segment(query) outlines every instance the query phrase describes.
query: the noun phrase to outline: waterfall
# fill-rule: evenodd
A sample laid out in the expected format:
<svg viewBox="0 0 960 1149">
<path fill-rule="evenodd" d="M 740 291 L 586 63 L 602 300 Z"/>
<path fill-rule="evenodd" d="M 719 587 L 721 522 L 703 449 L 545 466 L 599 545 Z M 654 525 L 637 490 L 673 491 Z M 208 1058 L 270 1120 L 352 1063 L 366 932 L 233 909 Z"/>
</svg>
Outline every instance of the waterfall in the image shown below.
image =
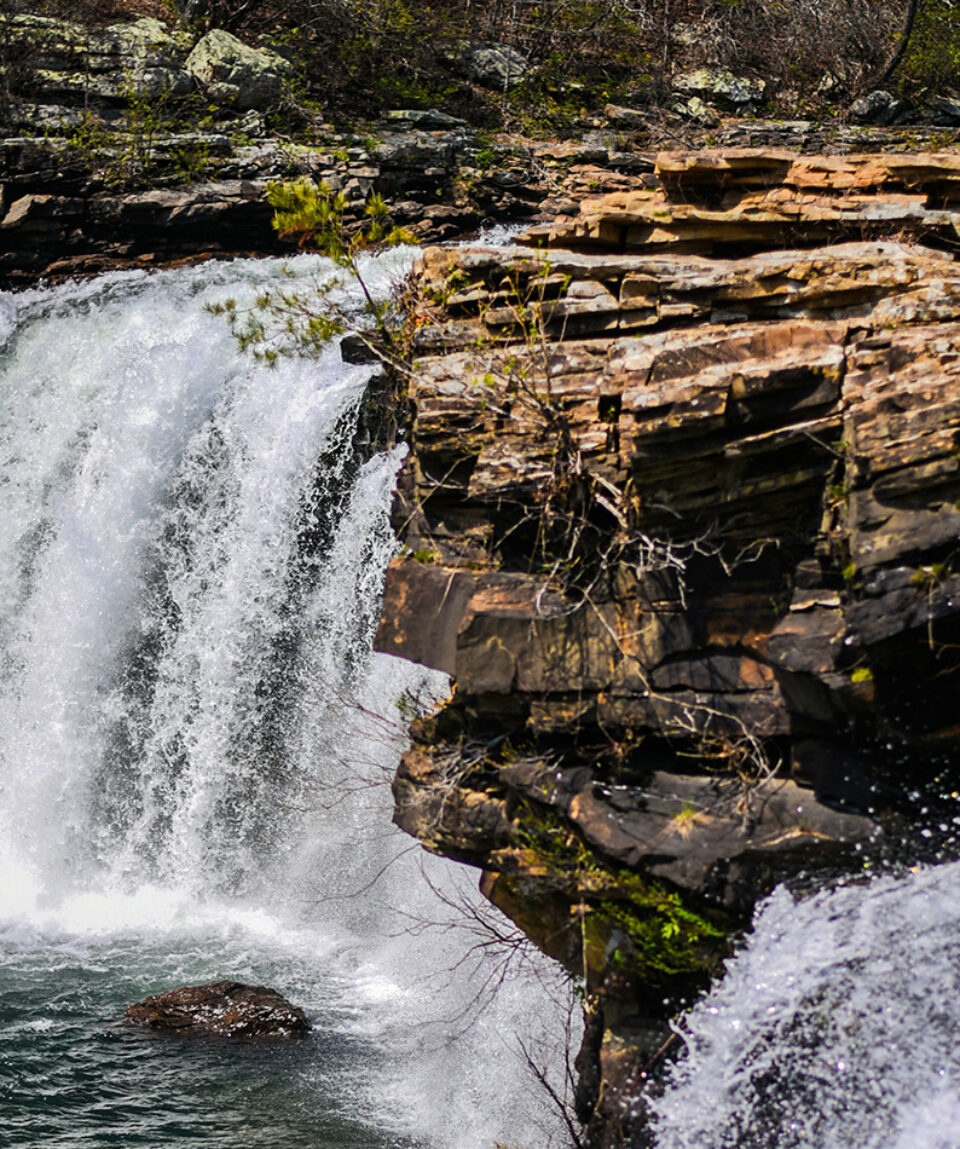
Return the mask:
<svg viewBox="0 0 960 1149">
<path fill-rule="evenodd" d="M 798 901 L 782 887 L 766 902 L 742 951 L 730 963 L 723 981 L 690 1012 L 680 1029 L 687 1049 L 673 1070 L 666 1093 L 656 1102 L 657 1149 L 851 1149 L 954 1149 L 960 1139 L 960 864 L 954 863 L 854 883 Z"/>
<path fill-rule="evenodd" d="M 283 274 L 276 261 L 244 261 L 157 273 L 133 272 L 0 297 L 0 1133 L 21 1149 L 83 1144 L 244 1146 L 277 1149 L 341 1145 L 489 1149 L 495 1140 L 537 1149 L 562 1142 L 558 1120 L 530 1082 L 514 1034 L 540 1035 L 544 1060 L 556 1067 L 565 1038 L 564 988 L 547 962 L 527 953 L 478 956 L 481 904 L 470 874 L 424 854 L 390 825 L 389 777 L 404 744 L 404 695 L 437 696 L 446 681 L 370 650 L 384 568 L 395 546 L 387 519 L 400 449 L 365 459 L 355 447 L 356 416 L 371 369 L 343 364 L 335 347 L 318 362 L 291 359 L 272 371 L 239 354 L 222 322 L 203 307 L 233 295 L 242 307 Z M 104 1024 L 145 993 L 219 976 L 267 982 L 308 1009 L 317 1023 L 313 1039 L 283 1050 L 182 1048 L 128 1037 Z M 367 269 L 381 289 L 410 255 L 396 252 Z M 300 256 L 299 274 L 329 274 L 322 260 Z"/>
</svg>

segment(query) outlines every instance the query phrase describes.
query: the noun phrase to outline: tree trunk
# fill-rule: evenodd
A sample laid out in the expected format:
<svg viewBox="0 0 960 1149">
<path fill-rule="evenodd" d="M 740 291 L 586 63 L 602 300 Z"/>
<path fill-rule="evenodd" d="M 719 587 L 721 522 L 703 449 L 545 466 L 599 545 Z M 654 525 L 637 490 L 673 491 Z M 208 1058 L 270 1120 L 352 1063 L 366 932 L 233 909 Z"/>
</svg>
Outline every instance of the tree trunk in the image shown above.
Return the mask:
<svg viewBox="0 0 960 1149">
<path fill-rule="evenodd" d="M 888 81 L 902 61 L 906 53 L 922 0 L 908 0 L 907 7 L 899 39 L 895 49 L 880 71 L 870 78 L 866 83 L 862 85 L 860 90 L 880 88 Z"/>
</svg>

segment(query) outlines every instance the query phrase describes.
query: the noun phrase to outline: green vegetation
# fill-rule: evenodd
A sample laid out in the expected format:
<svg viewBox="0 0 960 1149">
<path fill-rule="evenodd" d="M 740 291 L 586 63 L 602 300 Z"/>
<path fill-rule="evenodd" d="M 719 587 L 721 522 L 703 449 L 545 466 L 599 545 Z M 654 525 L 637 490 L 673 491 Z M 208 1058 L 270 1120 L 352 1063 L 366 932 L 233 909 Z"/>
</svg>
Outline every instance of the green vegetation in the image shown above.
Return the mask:
<svg viewBox="0 0 960 1149">
<path fill-rule="evenodd" d="M 375 356 L 391 362 L 399 351 L 394 298 L 375 297 L 366 283 L 360 264 L 361 256 L 409 241 L 409 234 L 391 224 L 388 207 L 380 196 L 372 193 L 366 202 L 364 220 L 351 228 L 345 221 L 346 198 L 325 185 L 302 180 L 270 184 L 267 198 L 274 209 L 273 226 L 282 237 L 295 239 L 299 247 L 328 256 L 340 273 L 311 281 L 306 291 L 267 291 L 260 295 L 251 308 L 239 308 L 234 298 L 209 307 L 212 313 L 226 316 L 241 349 L 251 352 L 260 361 L 273 366 L 281 357 L 290 355 L 317 358 L 333 339 L 349 330 L 357 332 Z M 358 314 L 348 308 L 337 295 L 347 281 L 359 285 L 365 303 Z"/>
<path fill-rule="evenodd" d="M 593 126 L 607 103 L 672 111 L 671 79 L 679 73 L 705 66 L 722 66 L 743 77 L 765 80 L 768 111 L 815 113 L 840 110 L 880 80 L 916 100 L 956 92 L 960 81 L 960 0 L 819 0 L 812 20 L 810 0 L 690 0 L 669 4 L 615 0 L 541 0 L 537 2 L 476 4 L 466 0 L 294 0 L 157 0 L 150 10 L 142 0 L 91 0 L 80 15 L 89 22 L 104 22 L 147 13 L 174 21 L 194 37 L 215 26 L 283 53 L 294 66 L 285 97 L 271 115 L 271 128 L 309 139 L 322 119 L 348 125 L 372 119 L 390 108 L 440 108 L 481 128 L 519 130 L 531 134 L 576 133 Z M 470 48 L 497 44 L 523 58 L 523 74 L 502 82 L 495 71 L 480 76 L 469 62 Z M 77 9 L 63 0 L 32 0 L 29 10 L 76 19 Z M 0 94 L 29 63 L 8 59 L 1 42 Z M 477 159 L 481 169 L 494 161 L 494 150 L 485 148 Z M 18 0 L 0 0 L 0 12 L 23 10 Z"/>
<path fill-rule="evenodd" d="M 952 572 L 950 564 L 946 562 L 937 562 L 919 567 L 911 576 L 911 583 L 923 592 L 931 593 L 947 579 Z"/>
<path fill-rule="evenodd" d="M 956 92 L 960 76 L 960 4 L 955 0 L 932 0 L 921 5 L 898 76 L 898 86 L 905 94 L 919 98 L 932 94 Z"/>
<path fill-rule="evenodd" d="M 193 139 L 165 147 L 163 156 L 159 155 L 157 146 L 163 137 L 173 134 L 199 133 L 211 126 L 211 110 L 196 93 L 186 97 L 175 97 L 167 91 L 150 97 L 129 78 L 123 91 L 126 105 L 122 122 L 115 128 L 110 128 L 98 117 L 86 112 L 81 122 L 68 136 L 66 142 L 72 157 L 98 176 L 109 187 L 134 187 L 153 184 L 162 178 L 181 183 L 195 182 L 207 176 L 212 163 L 209 146 L 200 133 Z"/>
<path fill-rule="evenodd" d="M 655 984 L 673 977 L 714 970 L 728 951 L 727 930 L 719 918 L 694 906 L 688 897 L 646 874 L 614 865 L 597 853 L 550 808 L 528 803 L 520 820 L 522 846 L 534 856 L 539 867 L 580 904 L 585 964 L 590 964 L 589 953 L 605 954 L 612 944 L 613 962 L 622 970 Z"/>
</svg>

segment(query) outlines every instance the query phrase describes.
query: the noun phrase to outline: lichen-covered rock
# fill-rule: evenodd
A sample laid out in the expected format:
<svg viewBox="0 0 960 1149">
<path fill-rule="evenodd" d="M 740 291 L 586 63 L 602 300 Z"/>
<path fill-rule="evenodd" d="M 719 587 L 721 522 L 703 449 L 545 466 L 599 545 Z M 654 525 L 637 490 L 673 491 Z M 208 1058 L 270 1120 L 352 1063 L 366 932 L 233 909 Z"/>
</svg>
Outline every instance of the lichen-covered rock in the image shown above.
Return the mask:
<svg viewBox="0 0 960 1149">
<path fill-rule="evenodd" d="M 496 90 L 506 90 L 514 87 L 526 78 L 530 66 L 525 56 L 515 48 L 509 45 L 492 43 L 472 43 L 464 46 L 460 55 L 460 63 L 467 75 L 481 85 Z"/>
<path fill-rule="evenodd" d="M 765 81 L 738 76 L 725 67 L 704 67 L 675 76 L 671 85 L 675 92 L 690 97 L 695 96 L 739 114 L 748 114 L 756 111 L 762 103 L 766 86 Z"/>
<path fill-rule="evenodd" d="M 158 20 L 146 16 L 128 23 L 94 27 L 70 21 L 35 15 L 0 15 L 0 31 L 23 52 L 31 87 L 42 92 L 45 101 L 98 99 L 112 103 L 122 102 L 133 92 L 151 95 L 166 93 L 178 95 L 192 90 L 193 81 L 183 66 L 183 59 L 189 49 L 189 39 L 180 33 L 172 32 Z"/>
<path fill-rule="evenodd" d="M 249 1040 L 291 1038 L 309 1032 L 310 1024 L 305 1014 L 272 989 L 225 980 L 194 986 L 182 987 L 149 997 L 126 1008 L 126 1017 L 131 1021 L 161 1032 L 191 1036 L 203 1034 Z"/>
<path fill-rule="evenodd" d="M 203 87 L 208 97 L 216 103 L 240 109 L 265 109 L 277 103 L 281 96 L 284 83 L 291 70 L 290 62 L 271 50 L 252 48 L 224 29 L 214 29 L 205 35 L 195 46 L 186 60 L 186 68 Z"/>
<path fill-rule="evenodd" d="M 705 128 L 715 128 L 720 124 L 720 119 L 710 106 L 698 96 L 693 96 L 686 100 L 677 102 L 674 109 L 677 113 L 686 119 L 694 121 Z"/>
</svg>

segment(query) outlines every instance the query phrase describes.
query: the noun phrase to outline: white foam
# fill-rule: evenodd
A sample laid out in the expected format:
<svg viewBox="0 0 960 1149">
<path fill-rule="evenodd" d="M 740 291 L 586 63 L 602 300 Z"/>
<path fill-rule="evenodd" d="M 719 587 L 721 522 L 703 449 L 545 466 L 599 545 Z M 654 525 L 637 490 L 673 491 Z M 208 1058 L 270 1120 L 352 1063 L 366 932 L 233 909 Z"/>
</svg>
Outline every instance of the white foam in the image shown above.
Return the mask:
<svg viewBox="0 0 960 1149">
<path fill-rule="evenodd" d="M 764 905 L 751 935 L 716 989 L 691 1012 L 683 1027 L 687 1053 L 672 1075 L 672 1085 L 656 1103 L 659 1149 L 705 1149 L 776 1144 L 783 1149 L 812 1145 L 820 1149 L 923 1149 L 960 1143 L 960 1101 L 954 1086 L 960 1078 L 960 1055 L 956 1040 L 960 1022 L 960 864 L 923 869 L 905 878 L 888 877 L 796 901 L 782 888 Z"/>
</svg>

